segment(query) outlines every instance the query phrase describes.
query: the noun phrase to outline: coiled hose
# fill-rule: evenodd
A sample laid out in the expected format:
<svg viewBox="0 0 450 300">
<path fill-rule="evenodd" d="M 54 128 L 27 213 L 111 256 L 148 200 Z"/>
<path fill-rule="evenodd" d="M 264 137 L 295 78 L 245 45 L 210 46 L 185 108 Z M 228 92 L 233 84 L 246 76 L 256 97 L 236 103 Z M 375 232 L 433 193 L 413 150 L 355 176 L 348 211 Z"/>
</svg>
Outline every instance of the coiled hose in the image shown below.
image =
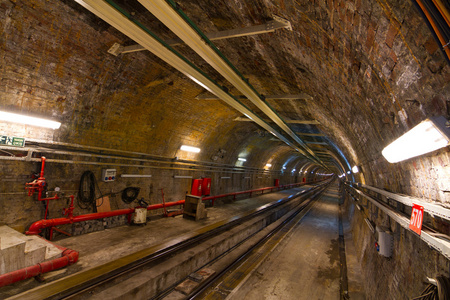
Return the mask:
<svg viewBox="0 0 450 300">
<path fill-rule="evenodd" d="M 100 198 L 103 199 L 103 196 L 97 182 L 94 174 L 90 171 L 85 171 L 82 175 L 80 181 L 78 197 L 78 205 L 83 209 L 87 209 L 91 206 L 96 213 L 96 208 L 102 204 L 97 205 L 96 202 L 95 190 L 98 189 L 100 193 Z"/>
</svg>

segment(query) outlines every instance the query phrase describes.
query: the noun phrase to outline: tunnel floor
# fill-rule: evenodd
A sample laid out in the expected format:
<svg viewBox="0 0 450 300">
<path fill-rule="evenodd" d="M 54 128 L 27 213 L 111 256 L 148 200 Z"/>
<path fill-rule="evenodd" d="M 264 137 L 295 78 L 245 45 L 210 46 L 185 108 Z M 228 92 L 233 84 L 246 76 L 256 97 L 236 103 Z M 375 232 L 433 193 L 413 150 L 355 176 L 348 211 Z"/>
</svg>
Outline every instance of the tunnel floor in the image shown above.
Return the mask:
<svg viewBox="0 0 450 300">
<path fill-rule="evenodd" d="M 299 300 L 326 299 L 340 299 L 340 277 L 339 228 L 339 202 L 338 187 L 334 183 L 320 198 L 314 205 L 309 212 L 291 231 L 288 235 L 248 278 L 232 295 L 231 299 L 295 299 Z M 355 258 L 355 254 L 348 226 L 348 222 L 344 221 L 347 236 L 345 240 L 348 272 L 349 292 L 350 299 L 365 299 L 363 287 L 359 274 L 359 266 Z"/>
</svg>

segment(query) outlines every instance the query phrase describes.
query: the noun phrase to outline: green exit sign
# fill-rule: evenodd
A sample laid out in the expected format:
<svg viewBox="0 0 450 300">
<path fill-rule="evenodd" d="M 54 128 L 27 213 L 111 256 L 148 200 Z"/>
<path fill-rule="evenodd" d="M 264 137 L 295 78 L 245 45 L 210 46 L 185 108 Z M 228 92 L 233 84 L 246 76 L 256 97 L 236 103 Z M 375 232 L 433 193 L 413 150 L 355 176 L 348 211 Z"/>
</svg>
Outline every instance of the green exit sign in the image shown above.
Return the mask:
<svg viewBox="0 0 450 300">
<path fill-rule="evenodd" d="M 6 136 L 0 136 L 0 145 L 14 146 L 19 147 L 24 147 L 25 143 L 25 138 L 14 137 Z"/>
</svg>

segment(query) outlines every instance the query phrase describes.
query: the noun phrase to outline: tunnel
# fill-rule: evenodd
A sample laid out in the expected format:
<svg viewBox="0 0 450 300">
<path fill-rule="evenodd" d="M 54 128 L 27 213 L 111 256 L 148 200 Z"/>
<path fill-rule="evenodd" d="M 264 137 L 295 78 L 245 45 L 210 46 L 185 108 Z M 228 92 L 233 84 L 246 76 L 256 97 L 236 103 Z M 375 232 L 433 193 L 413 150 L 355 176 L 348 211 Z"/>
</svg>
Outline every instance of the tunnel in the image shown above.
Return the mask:
<svg viewBox="0 0 450 300">
<path fill-rule="evenodd" d="M 333 236 L 324 249 L 311 243 L 291 248 L 307 264 L 305 248 L 331 255 L 332 272 L 318 262 L 313 271 L 324 276 L 317 291 L 336 291 L 333 297 L 317 293 L 307 299 L 416 299 L 428 289 L 440 289 L 440 299 L 450 298 L 450 121 L 450 3 L 444 0 L 237 0 L 233 1 L 113 0 L 89 0 L 29 1 L 1 0 L 0 5 L 0 46 L 1 66 L 0 99 L 0 215 L 0 283 L 9 272 L 6 263 L 12 259 L 3 250 L 12 231 L 29 238 L 35 237 L 76 250 L 83 247 L 84 237 L 96 235 L 97 248 L 130 247 L 129 238 L 151 240 L 156 232 L 174 227 L 188 231 L 210 222 L 244 213 L 243 204 L 261 197 L 269 197 L 261 205 L 317 188 L 322 194 L 304 218 L 315 216 L 314 208 L 333 213 L 333 222 L 317 217 L 317 228 L 303 233 L 311 239 L 326 237 L 318 228 L 328 222 Z M 40 262 L 37 273 L 0 287 L 0 298 L 17 297 L 25 300 L 27 291 L 41 288 L 45 279 Z M 81 273 L 83 253 L 66 255 L 67 266 L 51 279 L 64 280 L 64 272 Z M 269 294 L 268 290 L 246 299 L 301 299 L 293 296 Z M 194 220 L 186 220 L 190 201 L 196 202 Z M 113 229 L 123 232 L 121 238 L 103 239 Z M 174 228 L 163 236 L 168 242 L 179 234 Z M 106 264 L 109 253 L 90 255 Z M 293 262 L 294 274 L 304 268 Z M 144 220 L 138 221 L 138 212 L 144 213 Z M 110 256 L 120 260 L 119 250 Z M 287 291 L 292 275 L 285 282 Z"/>
</svg>

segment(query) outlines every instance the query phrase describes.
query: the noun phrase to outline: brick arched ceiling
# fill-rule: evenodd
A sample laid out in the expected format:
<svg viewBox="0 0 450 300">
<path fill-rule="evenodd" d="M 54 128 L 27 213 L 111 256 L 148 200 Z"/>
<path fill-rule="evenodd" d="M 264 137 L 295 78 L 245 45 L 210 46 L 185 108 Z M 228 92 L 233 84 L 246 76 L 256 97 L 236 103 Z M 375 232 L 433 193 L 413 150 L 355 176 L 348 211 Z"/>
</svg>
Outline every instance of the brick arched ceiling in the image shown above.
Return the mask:
<svg viewBox="0 0 450 300">
<path fill-rule="evenodd" d="M 306 94 L 310 96 L 302 99 L 268 99 L 264 100 L 285 120 L 316 121 L 316 124 L 287 124 L 316 153 L 322 153 L 321 160 L 333 173 L 354 165 L 362 166 L 366 182 L 385 184 L 382 169 L 397 175 L 399 171 L 381 157 L 381 150 L 394 139 L 429 115 L 448 115 L 450 69 L 444 55 L 412 1 L 385 0 L 321 1 L 300 0 L 296 1 L 229 0 L 211 1 L 178 1 L 178 7 L 205 33 L 234 29 L 263 24 L 278 16 L 291 22 L 292 30 L 280 29 L 270 33 L 213 41 L 223 54 L 261 95 Z M 64 142 L 115 148 L 168 156 L 184 156 L 178 150 L 182 143 L 203 148 L 200 154 L 183 158 L 234 164 L 238 156 L 245 156 L 252 167 L 262 168 L 270 161 L 279 168 L 287 164 L 299 170 L 307 161 L 296 151 L 253 122 L 236 121 L 244 115 L 220 100 L 200 100 L 196 96 L 208 94 L 205 89 L 147 50 L 114 56 L 107 52 L 114 43 L 127 46 L 136 43 L 73 0 L 52 2 L 36 0 L 23 2 L 5 1 L 0 5 L 2 34 L 1 39 L 2 75 L 0 95 L 2 108 L 52 117 L 62 122 L 62 127 L 53 133 L 37 132 L 27 133 Z M 116 4 L 164 41 L 177 37 L 137 1 L 117 1 Z M 185 44 L 173 47 L 232 95 L 242 94 Z M 239 101 L 266 120 L 265 114 L 246 98 Z"/>
</svg>

